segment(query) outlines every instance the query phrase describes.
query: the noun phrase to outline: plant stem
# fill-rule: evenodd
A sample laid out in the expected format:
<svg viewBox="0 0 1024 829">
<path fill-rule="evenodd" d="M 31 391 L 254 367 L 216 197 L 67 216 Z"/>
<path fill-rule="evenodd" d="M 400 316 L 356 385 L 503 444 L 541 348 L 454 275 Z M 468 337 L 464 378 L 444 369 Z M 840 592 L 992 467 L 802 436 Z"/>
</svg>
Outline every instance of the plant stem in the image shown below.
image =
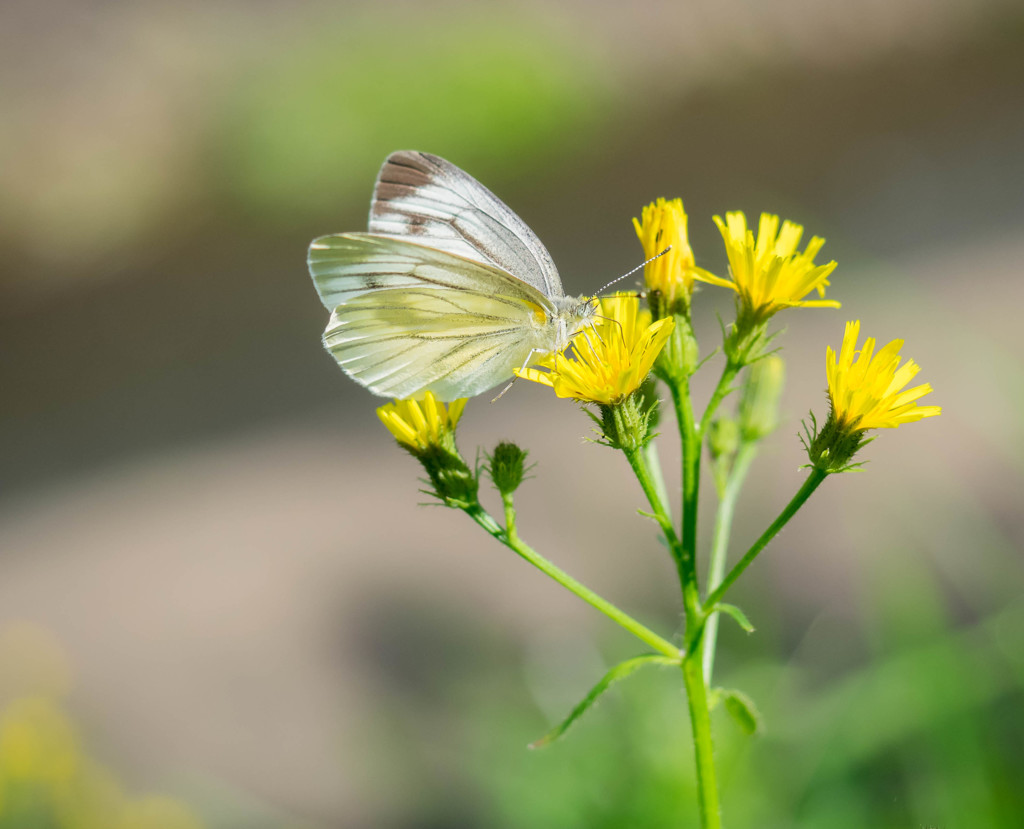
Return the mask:
<svg viewBox="0 0 1024 829">
<path fill-rule="evenodd" d="M 670 546 L 676 559 L 682 588 L 686 623 L 686 641 L 682 667 L 694 742 L 701 824 L 702 829 L 720 829 L 721 821 L 714 761 L 709 707 L 699 644 L 704 618 L 700 600 L 695 561 L 695 514 L 683 525 L 684 540 L 680 542 L 654 485 L 641 450 L 624 450 Z M 672 388 L 680 419 L 680 430 L 684 438 L 684 482 L 687 468 L 687 458 L 700 460 L 700 438 L 695 433 L 688 392 L 685 388 Z M 695 511 L 698 479 L 691 477 L 691 499 L 684 499 L 684 511 L 692 504 Z M 686 532 L 691 528 L 690 545 L 687 549 Z"/>
<path fill-rule="evenodd" d="M 729 360 L 724 367 L 718 382 L 706 407 L 700 423 L 700 434 L 704 436 L 719 405 L 724 398 L 731 390 L 732 382 L 744 365 Z"/>
<path fill-rule="evenodd" d="M 764 548 L 778 533 L 806 501 L 815 490 L 825 479 L 829 473 L 814 467 L 802 486 L 776 519 L 724 578 L 719 586 L 709 595 L 704 604 L 704 609 L 709 610 L 722 599 L 731 586 Z"/>
<path fill-rule="evenodd" d="M 680 549 L 680 543 L 667 507 L 662 499 L 656 479 L 651 473 L 647 463 L 647 456 L 643 449 L 622 449 L 638 480 L 652 510 L 653 516 L 661 528 L 674 556 L 678 561 Z"/>
<path fill-rule="evenodd" d="M 641 450 L 653 481 L 655 490 L 662 503 L 666 505 L 667 513 L 671 519 L 671 511 L 669 507 L 669 498 L 662 471 L 656 441 L 650 440 Z"/>
<path fill-rule="evenodd" d="M 683 379 L 669 384 L 674 403 L 682 447 L 682 486 L 683 492 L 682 515 L 682 543 L 685 552 L 695 561 L 701 446 L 701 437 L 697 427 L 690 398 L 688 379 Z M 695 574 L 695 562 L 692 568 Z"/>
<path fill-rule="evenodd" d="M 737 499 L 751 464 L 757 453 L 758 447 L 756 442 L 744 441 L 739 446 L 721 497 L 716 517 L 710 558 L 706 592 L 711 594 L 722 581 L 725 571 L 730 533 Z M 703 668 L 706 682 L 710 685 L 712 677 L 716 648 L 719 614 L 713 614 L 707 619 L 703 636 Z"/>
<path fill-rule="evenodd" d="M 679 649 L 609 602 L 577 581 L 538 553 L 520 539 L 515 530 L 514 511 L 509 500 L 505 502 L 506 515 L 512 517 L 509 530 L 503 529 L 491 515 L 478 504 L 467 507 L 464 511 L 491 535 L 511 549 L 521 557 L 601 612 L 656 651 L 676 660 L 680 657 Z"/>
<path fill-rule="evenodd" d="M 686 689 L 693 736 L 695 746 L 698 795 L 702 829 L 721 829 L 721 818 L 714 761 L 710 714 L 707 696 L 707 687 L 702 666 L 701 653 L 698 649 L 693 651 L 684 659 L 682 668 Z"/>
</svg>

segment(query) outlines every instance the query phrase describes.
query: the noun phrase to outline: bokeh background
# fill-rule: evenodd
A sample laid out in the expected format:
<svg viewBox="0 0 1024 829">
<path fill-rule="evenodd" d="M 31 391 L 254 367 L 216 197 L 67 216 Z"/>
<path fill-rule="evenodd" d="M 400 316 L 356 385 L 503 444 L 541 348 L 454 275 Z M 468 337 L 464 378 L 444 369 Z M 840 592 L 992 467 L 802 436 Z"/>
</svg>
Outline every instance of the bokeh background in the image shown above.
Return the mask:
<svg viewBox="0 0 1024 829">
<path fill-rule="evenodd" d="M 680 681 L 668 672 L 639 675 L 608 696 L 563 742 L 538 753 L 525 750 L 614 663 L 639 651 L 626 635 L 482 534 L 458 513 L 418 506 L 418 469 L 375 421 L 376 399 L 343 377 L 318 343 L 325 320 L 303 263 L 312 236 L 362 228 L 378 164 L 395 148 L 427 149 L 471 171 L 523 216 L 553 252 L 569 292 L 592 291 L 641 260 L 630 218 L 655 196 L 684 197 L 699 265 L 722 273 L 725 255 L 710 216 L 731 209 L 779 212 L 827 238 L 840 310 L 786 312 L 784 424 L 766 444 L 741 503 L 734 544 L 750 543 L 800 484 L 798 422 L 810 408 L 824 414 L 824 350 L 855 317 L 878 339 L 903 338 L 945 413 L 873 442 L 866 471 L 829 480 L 735 591 L 758 630 L 750 637 L 724 623 L 717 680 L 750 693 L 765 715 L 765 734 L 750 740 L 716 713 L 717 754 L 730 827 L 1019 826 L 1024 809 L 1024 561 L 1021 556 L 1024 257 L 1024 12 L 1013 0 L 697 0 L 685 3 L 53 2 L 3 4 L 0 29 L 0 827 L 319 828 L 694 826 L 693 775 Z M 572 405 L 520 383 L 496 405 L 472 401 L 459 433 L 466 453 L 514 438 L 539 465 L 519 496 L 524 536 L 570 572 L 667 635 L 680 625 L 674 577 L 620 456 L 582 440 L 590 424 Z M 695 300 L 704 350 L 710 352 L 731 299 L 708 287 Z"/>
</svg>

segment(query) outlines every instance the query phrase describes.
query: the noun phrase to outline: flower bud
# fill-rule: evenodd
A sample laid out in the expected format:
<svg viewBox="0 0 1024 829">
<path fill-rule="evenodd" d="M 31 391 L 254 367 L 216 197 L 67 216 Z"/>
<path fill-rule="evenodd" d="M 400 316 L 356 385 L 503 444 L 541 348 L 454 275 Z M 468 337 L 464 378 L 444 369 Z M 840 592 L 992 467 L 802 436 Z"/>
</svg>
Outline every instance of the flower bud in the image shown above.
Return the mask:
<svg viewBox="0 0 1024 829">
<path fill-rule="evenodd" d="M 694 373 L 699 363 L 699 347 L 689 317 L 677 314 L 673 316 L 675 325 L 655 363 L 654 371 L 656 375 L 668 381 L 681 382 Z"/>
<path fill-rule="evenodd" d="M 740 435 L 739 425 L 731 418 L 723 417 L 717 419 L 712 423 L 709 435 L 709 448 L 712 458 L 716 460 L 722 457 L 730 457 L 737 451 Z"/>
<path fill-rule="evenodd" d="M 522 449 L 512 442 L 504 441 L 498 444 L 489 459 L 487 470 L 495 486 L 502 496 L 510 496 L 521 484 L 524 478 L 525 470 L 525 462 L 528 452 Z"/>
<path fill-rule="evenodd" d="M 778 422 L 779 403 L 785 380 L 785 365 L 783 359 L 776 355 L 769 355 L 750 366 L 747 371 L 738 409 L 738 422 L 740 435 L 743 441 L 752 442 L 759 441 L 774 431 Z"/>
<path fill-rule="evenodd" d="M 720 417 L 712 422 L 708 438 L 708 442 L 716 488 L 719 493 L 720 497 L 724 491 L 740 441 L 740 427 L 734 419 L 727 417 Z"/>
</svg>

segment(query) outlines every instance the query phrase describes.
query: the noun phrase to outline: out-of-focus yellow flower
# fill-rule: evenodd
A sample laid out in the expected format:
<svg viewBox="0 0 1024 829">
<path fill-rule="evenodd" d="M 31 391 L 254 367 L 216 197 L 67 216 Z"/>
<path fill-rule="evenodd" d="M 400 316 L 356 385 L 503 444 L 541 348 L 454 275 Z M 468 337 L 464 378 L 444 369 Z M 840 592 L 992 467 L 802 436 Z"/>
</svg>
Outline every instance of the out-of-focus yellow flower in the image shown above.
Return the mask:
<svg viewBox="0 0 1024 829">
<path fill-rule="evenodd" d="M 116 829 L 202 829 L 202 825 L 192 812 L 183 804 L 170 798 L 161 796 L 149 796 L 127 803 L 116 825 Z"/>
<path fill-rule="evenodd" d="M 56 702 L 44 697 L 28 697 L 13 701 L 0 715 L 0 779 L 52 784 L 66 783 L 77 773 L 81 761 L 77 737 L 69 719 Z"/>
<path fill-rule="evenodd" d="M 412 400 L 395 401 L 378 408 L 377 415 L 399 443 L 413 450 L 424 451 L 431 447 L 450 445 L 457 424 L 467 402 L 465 398 L 453 401 L 447 407 L 428 391 L 422 401 Z"/>
<path fill-rule="evenodd" d="M 659 291 L 666 313 L 671 313 L 675 310 L 685 312 L 689 307 L 695 276 L 695 260 L 688 238 L 687 216 L 680 198 L 669 200 L 660 197 L 654 202 L 644 207 L 640 219 L 632 219 L 646 258 L 654 257 L 671 247 L 669 252 L 646 264 L 644 268 L 645 283 L 650 292 Z"/>
<path fill-rule="evenodd" d="M 541 367 L 515 371 L 517 376 L 552 387 L 557 396 L 610 406 L 620 403 L 638 388 L 650 372 L 655 360 L 672 331 L 675 322 L 670 317 L 653 322 L 649 311 L 641 310 L 637 296 L 621 294 L 601 299 L 600 321 L 592 328 L 581 331 L 573 340 L 570 357 L 564 352 L 547 358 Z"/>
<path fill-rule="evenodd" d="M 57 641 L 45 631 L 23 623 L 0 627 L 0 676 L 26 669 L 29 676 L 13 684 L 39 688 L 37 692 L 11 699 L 0 711 L 0 827 L 45 826 L 54 829 L 202 829 L 202 823 L 185 804 L 165 797 L 129 798 L 110 771 L 93 760 L 84 749 L 73 722 L 54 696 L 65 692 L 70 682 L 70 669 Z M 32 653 L 30 648 L 38 646 L 42 653 Z M 13 686 L 5 681 L 3 691 Z"/>
<path fill-rule="evenodd" d="M 713 218 L 723 237 L 730 265 L 732 280 L 726 280 L 703 271 L 694 272 L 697 279 L 737 291 L 741 303 L 740 324 L 751 326 L 761 323 L 780 310 L 789 307 L 841 307 L 837 301 L 823 299 L 828 278 L 837 265 L 835 261 L 815 266 L 814 259 L 826 240 L 813 236 L 803 252 L 797 250 L 804 227 L 785 220 L 779 230 L 779 216 L 762 213 L 756 238 L 748 228 L 744 212 L 727 212 L 725 222 L 719 215 Z M 818 291 L 820 300 L 804 300 L 811 291 Z"/>
<path fill-rule="evenodd" d="M 909 359 L 900 367 L 900 353 L 904 340 L 893 340 L 875 354 L 875 338 L 867 338 L 862 348 L 857 351 L 860 321 L 847 322 L 839 357 L 829 346 L 826 353 L 826 367 L 832 412 L 839 428 L 847 431 L 897 427 L 903 424 L 942 413 L 940 406 L 919 406 L 914 402 L 933 390 L 928 383 L 902 390 L 919 371 L 919 365 Z"/>
</svg>

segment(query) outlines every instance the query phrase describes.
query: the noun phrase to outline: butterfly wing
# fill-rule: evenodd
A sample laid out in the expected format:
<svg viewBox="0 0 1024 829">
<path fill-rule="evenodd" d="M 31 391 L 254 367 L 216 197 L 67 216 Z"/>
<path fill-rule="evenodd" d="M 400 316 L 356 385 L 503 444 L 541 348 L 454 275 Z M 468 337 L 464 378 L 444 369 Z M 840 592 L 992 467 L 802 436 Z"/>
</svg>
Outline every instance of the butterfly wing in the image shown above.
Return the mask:
<svg viewBox="0 0 1024 829">
<path fill-rule="evenodd" d="M 477 180 L 449 162 L 434 155 L 412 151 L 398 151 L 385 160 L 376 182 L 368 227 L 369 233 L 401 238 L 439 249 L 470 260 L 497 267 L 521 279 L 548 297 L 562 297 L 563 291 L 557 270 L 548 251 L 526 223 Z"/>
<path fill-rule="evenodd" d="M 368 292 L 418 287 L 442 290 L 478 290 L 485 286 L 506 295 L 539 305 L 547 312 L 553 312 L 553 306 L 542 293 L 523 281 L 497 267 L 403 239 L 362 233 L 348 233 L 319 237 L 311 243 L 308 255 L 308 265 L 314 284 L 324 306 L 331 312 L 338 305 Z"/>
<path fill-rule="evenodd" d="M 322 300 L 335 306 L 324 336 L 324 345 L 347 374 L 376 394 L 398 398 L 418 397 L 428 390 L 444 401 L 476 395 L 512 376 L 513 369 L 521 366 L 534 348 L 553 348 L 546 341 L 553 329 L 546 323 L 554 311 L 545 297 L 529 285 L 494 267 L 397 239 L 361 234 L 348 234 L 315 240 L 311 247 L 310 266 Z"/>
</svg>

